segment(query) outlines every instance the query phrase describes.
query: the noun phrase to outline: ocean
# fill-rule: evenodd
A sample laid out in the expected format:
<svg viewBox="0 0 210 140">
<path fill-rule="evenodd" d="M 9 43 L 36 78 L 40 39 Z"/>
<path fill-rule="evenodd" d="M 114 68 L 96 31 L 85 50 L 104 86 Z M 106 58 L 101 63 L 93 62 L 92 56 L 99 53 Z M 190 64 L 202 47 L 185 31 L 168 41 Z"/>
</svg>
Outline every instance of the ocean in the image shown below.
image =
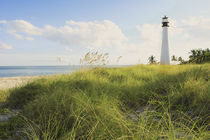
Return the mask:
<svg viewBox="0 0 210 140">
<path fill-rule="evenodd" d="M 81 69 L 81 66 L 77 65 L 69 65 L 67 66 L 0 66 L 0 77 L 10 77 L 27 76 L 34 76 L 43 75 L 60 74 L 70 73 L 72 72 Z M 122 66 L 105 66 L 108 67 L 124 67 Z"/>
<path fill-rule="evenodd" d="M 55 74 L 70 73 L 80 68 L 82 66 L 0 66 L 0 77 L 10 77 L 25 76 L 29 76 L 46 75 Z"/>
</svg>

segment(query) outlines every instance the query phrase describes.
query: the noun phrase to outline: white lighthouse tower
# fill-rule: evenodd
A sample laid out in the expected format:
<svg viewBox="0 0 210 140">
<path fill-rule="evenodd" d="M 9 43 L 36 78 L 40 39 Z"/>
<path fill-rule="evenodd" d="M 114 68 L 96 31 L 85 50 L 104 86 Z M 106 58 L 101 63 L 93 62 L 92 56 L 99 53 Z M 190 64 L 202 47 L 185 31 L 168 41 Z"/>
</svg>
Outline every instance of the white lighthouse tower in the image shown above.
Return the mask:
<svg viewBox="0 0 210 140">
<path fill-rule="evenodd" d="M 164 64 L 169 65 L 170 63 L 169 53 L 168 40 L 168 30 L 169 24 L 168 26 L 169 21 L 168 20 L 168 16 L 167 18 L 166 16 L 162 18 L 162 25 L 163 29 L 162 36 L 162 44 L 161 53 L 160 64 Z"/>
</svg>

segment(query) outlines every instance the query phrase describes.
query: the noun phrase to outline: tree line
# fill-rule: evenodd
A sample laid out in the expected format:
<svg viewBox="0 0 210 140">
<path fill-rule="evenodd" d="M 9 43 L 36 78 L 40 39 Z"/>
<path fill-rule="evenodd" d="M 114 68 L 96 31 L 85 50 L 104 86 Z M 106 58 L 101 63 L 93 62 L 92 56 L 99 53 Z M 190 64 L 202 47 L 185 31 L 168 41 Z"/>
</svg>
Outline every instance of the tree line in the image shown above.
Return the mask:
<svg viewBox="0 0 210 140">
<path fill-rule="evenodd" d="M 178 62 L 180 64 L 196 64 L 209 63 L 210 61 L 210 49 L 208 48 L 206 49 L 194 49 L 189 52 L 190 56 L 189 54 L 188 60 L 184 60 L 180 55 L 180 57 L 176 57 L 174 54 L 171 58 L 171 61 L 176 62 Z M 154 55 L 151 55 L 148 59 L 149 64 L 157 64 L 159 63 L 156 59 Z"/>
</svg>

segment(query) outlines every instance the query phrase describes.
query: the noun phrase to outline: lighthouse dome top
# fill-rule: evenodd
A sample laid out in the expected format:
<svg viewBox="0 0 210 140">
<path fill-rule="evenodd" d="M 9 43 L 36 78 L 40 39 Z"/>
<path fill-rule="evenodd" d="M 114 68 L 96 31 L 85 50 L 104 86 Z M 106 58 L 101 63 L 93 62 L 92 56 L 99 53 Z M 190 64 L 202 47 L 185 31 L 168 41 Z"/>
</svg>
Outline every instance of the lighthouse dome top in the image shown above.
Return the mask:
<svg viewBox="0 0 210 140">
<path fill-rule="evenodd" d="M 165 15 L 162 19 L 163 22 L 168 22 L 168 17 L 166 16 Z"/>
<path fill-rule="evenodd" d="M 163 19 L 168 19 L 168 17 L 166 16 L 164 16 Z"/>
</svg>

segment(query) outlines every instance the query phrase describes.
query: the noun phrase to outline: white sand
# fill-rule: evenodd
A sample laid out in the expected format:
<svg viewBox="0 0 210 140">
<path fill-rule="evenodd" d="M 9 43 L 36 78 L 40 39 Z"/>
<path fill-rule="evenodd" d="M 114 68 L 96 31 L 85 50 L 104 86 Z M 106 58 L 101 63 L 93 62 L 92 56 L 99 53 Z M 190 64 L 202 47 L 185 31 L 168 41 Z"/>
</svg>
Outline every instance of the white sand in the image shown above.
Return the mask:
<svg viewBox="0 0 210 140">
<path fill-rule="evenodd" d="M 38 77 L 39 76 L 24 76 L 20 77 L 10 77 L 0 78 L 0 90 L 2 89 L 6 89 L 11 88 L 25 84 L 28 82 L 29 82 Z"/>
</svg>

